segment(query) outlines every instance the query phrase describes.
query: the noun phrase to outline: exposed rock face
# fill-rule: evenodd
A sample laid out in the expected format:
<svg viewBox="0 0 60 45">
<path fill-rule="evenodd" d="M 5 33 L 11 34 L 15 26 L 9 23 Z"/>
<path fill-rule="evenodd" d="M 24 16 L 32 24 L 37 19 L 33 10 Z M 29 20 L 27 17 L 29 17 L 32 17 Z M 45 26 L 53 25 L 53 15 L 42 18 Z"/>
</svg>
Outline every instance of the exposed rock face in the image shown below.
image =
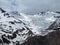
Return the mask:
<svg viewBox="0 0 60 45">
<path fill-rule="evenodd" d="M 13 45 L 13 43 L 18 44 L 19 44 L 23 43 L 26 39 L 28 37 L 33 35 L 33 33 L 29 27 L 28 27 L 26 23 L 21 20 L 14 17 L 14 14 L 13 16 L 7 12 L 5 11 L 1 8 L 0 9 L 0 40 L 1 38 L 0 43 L 3 43 L 5 45 L 5 43 L 11 45 Z M 18 12 L 13 13 L 16 14 Z M 20 14 L 19 15 L 20 17 Z"/>
<path fill-rule="evenodd" d="M 27 40 L 28 41 L 21 45 L 48 45 L 49 44 L 47 38 L 42 36 L 33 36 L 35 37 L 31 37 Z"/>
<path fill-rule="evenodd" d="M 57 19 L 51 24 L 47 30 L 60 30 L 60 18 L 58 19 Z"/>
<path fill-rule="evenodd" d="M 37 36 L 31 37 L 27 40 L 28 41 L 23 44 L 21 45 L 60 45 L 60 31 L 56 31 L 52 32 L 44 36 Z"/>
<path fill-rule="evenodd" d="M 10 40 L 8 40 L 3 34 L 2 37 L 3 42 L 8 44 L 11 43 Z"/>
<path fill-rule="evenodd" d="M 60 45 L 60 31 L 55 31 L 50 33 L 46 36 L 49 42 L 49 45 Z"/>
<path fill-rule="evenodd" d="M 59 35 L 60 35 L 60 31 L 59 30 L 60 30 L 60 19 L 57 20 L 54 17 L 53 15 L 57 15 L 54 13 L 52 12 L 50 13 L 50 12 L 45 13 L 45 12 L 41 12 L 41 16 L 38 15 L 35 15 L 30 17 L 30 15 L 29 16 L 28 15 L 27 16 L 23 14 L 22 15 L 15 11 L 15 12 L 11 12 L 11 13 L 9 13 L 3 10 L 2 8 L 0 8 L 0 42 L 2 45 L 8 45 L 9 44 L 9 45 L 60 45 L 59 41 L 60 42 L 60 36 Z M 50 31 L 45 30 L 46 28 L 48 28 L 48 30 L 57 30 L 57 31 L 50 32 Z M 30 21 L 30 18 L 34 19 L 32 21 Z M 32 24 L 31 22 L 33 22 Z M 37 35 L 39 35 L 38 37 Z M 27 17 L 30 17 L 30 18 Z M 44 16 L 44 15 L 46 15 Z M 18 18 L 18 17 L 20 17 Z M 30 25 L 32 25 L 30 26 Z M 33 27 L 31 28 L 31 27 Z M 45 33 L 47 33 L 45 34 Z M 42 36 L 42 35 L 44 35 Z M 26 42 L 24 43 L 24 42 Z M 59 15 L 60 15 L 60 14 Z M 50 15 L 50 16 L 49 15 Z M 38 16 L 38 17 L 37 16 Z M 52 18 L 51 17 L 52 17 Z M 58 18 L 59 18 L 59 17 Z M 55 20 L 56 20 L 56 21 Z M 54 22 L 54 23 L 53 22 Z M 29 24 L 30 23 L 30 24 Z M 53 24 L 52 23 L 53 23 Z M 50 25 L 51 24 L 51 25 Z M 50 26 L 49 25 L 50 25 Z M 49 27 L 49 28 L 48 28 Z M 33 30 L 34 29 L 34 30 Z M 50 33 L 49 32 L 50 32 Z M 36 35 L 36 36 L 35 36 Z M 23 44 L 22 44 L 23 43 Z"/>
<path fill-rule="evenodd" d="M 4 11 L 1 7 L 0 9 L 2 13 L 5 13 L 7 11 Z"/>
</svg>

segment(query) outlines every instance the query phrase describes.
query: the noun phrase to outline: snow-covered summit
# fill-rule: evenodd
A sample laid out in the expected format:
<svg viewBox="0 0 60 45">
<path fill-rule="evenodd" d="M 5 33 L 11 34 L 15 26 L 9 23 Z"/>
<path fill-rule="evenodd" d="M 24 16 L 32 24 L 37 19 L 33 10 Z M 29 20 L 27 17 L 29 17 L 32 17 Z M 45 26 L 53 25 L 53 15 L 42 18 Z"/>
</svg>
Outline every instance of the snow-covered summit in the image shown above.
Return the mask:
<svg viewBox="0 0 60 45">
<path fill-rule="evenodd" d="M 2 14 L 2 10 L 4 9 L 0 10 L 0 34 L 1 40 L 5 40 L 3 39 L 9 40 L 10 44 L 11 45 L 12 44 L 13 45 L 13 42 L 17 43 L 15 42 L 18 41 L 19 43 L 23 43 L 26 39 L 28 37 L 33 35 L 32 31 L 31 30 L 25 22 L 23 22 L 23 20 L 17 17 L 19 16 L 20 18 L 20 13 L 19 15 L 15 15 L 15 12 L 14 14 L 13 12 L 14 15 L 10 14 L 6 12 L 3 12 Z M 8 43 L 6 42 L 2 41 L 5 43 Z M 21 17 L 23 18 L 22 15 Z M 17 13 L 16 12 L 16 14 L 17 14 Z"/>
<path fill-rule="evenodd" d="M 37 32 L 35 34 L 45 35 L 46 33 L 51 32 L 51 30 L 49 31 L 44 30 L 47 29 L 55 20 L 59 19 L 60 15 L 60 14 L 53 12 L 47 11 L 49 12 L 44 12 L 43 14 L 39 13 L 41 14 L 29 15 L 27 16 L 31 19 L 31 23 L 35 26 L 32 27 L 36 26 L 35 27 L 33 31 L 33 32 Z"/>
<path fill-rule="evenodd" d="M 30 36 L 39 35 L 43 35 L 43 36 L 49 33 L 50 32 L 51 32 L 51 30 L 49 31 L 44 29 L 47 29 L 55 20 L 59 19 L 60 14 L 48 11 L 49 12 L 43 12 L 45 13 L 40 12 L 43 14 L 29 15 L 27 15 L 23 13 L 18 13 L 17 11 L 7 12 L 0 8 L 0 39 L 1 39 L 3 43 L 8 43 L 10 45 L 16 44 L 18 42 L 20 44 L 26 41 L 26 39 Z M 5 39 L 9 41 L 7 42 L 3 42 Z"/>
</svg>

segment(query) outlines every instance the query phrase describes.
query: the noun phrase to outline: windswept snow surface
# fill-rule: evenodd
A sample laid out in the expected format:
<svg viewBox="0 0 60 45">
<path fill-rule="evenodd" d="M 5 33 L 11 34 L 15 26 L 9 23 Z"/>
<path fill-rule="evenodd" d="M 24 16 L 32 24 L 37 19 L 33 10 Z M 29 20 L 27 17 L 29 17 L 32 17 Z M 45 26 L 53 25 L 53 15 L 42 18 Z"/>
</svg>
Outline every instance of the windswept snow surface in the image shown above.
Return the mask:
<svg viewBox="0 0 60 45">
<path fill-rule="evenodd" d="M 14 17 L 18 19 L 23 20 L 23 22 L 24 22 L 31 28 L 33 29 L 31 31 L 36 35 L 43 35 L 43 36 L 47 34 L 47 33 L 52 31 L 54 30 L 48 31 L 44 29 L 47 29 L 57 18 L 54 16 L 59 16 L 60 14 L 48 11 L 49 12 L 46 12 L 42 14 L 41 13 L 39 14 L 31 15 L 27 15 L 23 13 L 20 13 L 20 15 L 16 15 L 9 13 L 12 15 L 14 15 Z"/>
<path fill-rule="evenodd" d="M 32 15 L 27 15 L 23 13 L 20 13 L 19 15 L 19 13 L 15 11 L 16 12 L 12 11 L 14 12 L 8 12 L 2 13 L 0 10 L 0 38 L 2 35 L 6 35 L 4 37 L 10 41 L 11 43 L 8 45 L 13 45 L 13 41 L 15 43 L 17 41 L 21 42 L 20 43 L 20 44 L 24 42 L 24 40 L 25 42 L 27 38 L 32 35 L 42 35 L 43 36 L 52 31 L 54 30 L 46 31 L 48 30 L 44 30 L 47 29 L 57 18 L 55 17 L 60 15 L 60 14 L 55 13 L 53 12 L 49 12 L 49 11 L 45 13 L 41 14 L 40 12 L 40 14 Z M 9 38 L 8 39 L 8 35 L 12 37 L 13 39 Z M 16 37 L 14 37 L 12 36 L 16 35 Z"/>
<path fill-rule="evenodd" d="M 31 21 L 28 21 L 33 29 L 32 32 L 36 35 L 40 35 L 44 36 L 45 35 L 49 32 L 53 31 L 54 30 L 48 31 L 44 29 L 46 29 L 58 18 L 55 18 L 55 16 L 60 15 L 60 14 L 59 14 L 52 12 L 48 12 L 50 11 L 47 12 L 43 14 L 30 15 L 24 15 L 28 17 L 28 19 L 26 19 Z"/>
<path fill-rule="evenodd" d="M 50 11 L 47 12 L 43 14 L 30 15 L 27 15 L 23 13 L 19 13 L 21 14 L 17 16 L 18 15 L 15 16 L 14 14 L 15 18 L 23 20 L 23 22 L 24 22 L 31 28 L 33 29 L 31 31 L 36 35 L 44 35 L 49 32 L 51 31 L 46 31 L 45 28 L 46 30 L 49 26 L 50 25 L 57 19 L 53 16 L 56 16 L 57 14 L 53 12 L 48 12 Z"/>
</svg>

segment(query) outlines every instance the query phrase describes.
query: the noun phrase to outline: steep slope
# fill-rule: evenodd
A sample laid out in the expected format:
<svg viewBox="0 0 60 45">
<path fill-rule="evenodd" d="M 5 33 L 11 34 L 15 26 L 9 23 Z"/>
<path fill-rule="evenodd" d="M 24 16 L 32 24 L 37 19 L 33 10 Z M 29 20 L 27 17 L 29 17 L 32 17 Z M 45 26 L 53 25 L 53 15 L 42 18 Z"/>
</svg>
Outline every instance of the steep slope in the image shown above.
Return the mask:
<svg viewBox="0 0 60 45">
<path fill-rule="evenodd" d="M 2 10 L 5 11 L 2 9 L 0 9 L 0 37 L 3 43 L 10 44 L 8 45 L 13 45 L 13 43 L 19 42 L 19 44 L 23 43 L 26 39 L 28 37 L 33 35 L 32 31 L 31 30 L 26 23 L 19 19 L 18 19 L 6 12 L 2 12 Z"/>
<path fill-rule="evenodd" d="M 21 13 L 20 14 L 16 11 L 8 12 L 4 11 L 1 7 L 0 10 L 0 43 L 1 41 L 3 45 L 4 44 L 9 45 L 7 44 L 11 45 L 16 44 L 21 44 L 25 42 L 26 40 L 27 42 L 27 38 L 32 36 L 39 35 L 45 36 L 46 35 L 50 32 L 55 31 L 53 30 L 46 30 L 54 21 L 55 23 L 55 20 L 59 19 L 59 16 L 60 14 L 55 13 L 53 12 L 49 12 L 49 11 L 41 14 L 40 12 L 40 14 L 32 15 L 28 15 Z"/>
<path fill-rule="evenodd" d="M 30 23 L 32 23 L 34 28 L 35 29 L 31 31 L 36 32 L 35 34 L 38 35 L 36 34 L 40 35 L 44 35 L 43 36 L 47 34 L 53 30 L 47 31 L 49 30 L 44 30 L 46 29 L 58 18 L 56 17 L 60 15 L 60 14 L 58 14 L 53 12 L 47 11 L 49 12 L 46 12 L 42 14 L 41 13 L 39 14 L 31 15 L 27 15 L 27 18 L 28 16 L 31 20 Z"/>
<path fill-rule="evenodd" d="M 55 31 L 51 32 L 44 36 L 37 36 L 29 37 L 25 43 L 21 44 L 22 45 L 60 45 L 60 31 Z"/>
</svg>

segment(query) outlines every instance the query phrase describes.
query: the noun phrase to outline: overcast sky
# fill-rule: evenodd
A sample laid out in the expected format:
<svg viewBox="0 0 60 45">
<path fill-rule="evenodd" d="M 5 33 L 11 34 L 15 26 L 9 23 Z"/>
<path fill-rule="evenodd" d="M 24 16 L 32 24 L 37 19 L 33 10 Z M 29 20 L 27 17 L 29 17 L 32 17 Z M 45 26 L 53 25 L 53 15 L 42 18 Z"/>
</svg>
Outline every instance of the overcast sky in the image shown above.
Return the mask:
<svg viewBox="0 0 60 45">
<path fill-rule="evenodd" d="M 42 11 L 49 11 L 47 10 L 52 11 L 60 11 L 60 0 L 0 0 L 0 7 L 1 7 L 7 10 L 12 10 L 16 11 L 14 10 L 25 13 L 32 14 L 38 13 Z"/>
</svg>

